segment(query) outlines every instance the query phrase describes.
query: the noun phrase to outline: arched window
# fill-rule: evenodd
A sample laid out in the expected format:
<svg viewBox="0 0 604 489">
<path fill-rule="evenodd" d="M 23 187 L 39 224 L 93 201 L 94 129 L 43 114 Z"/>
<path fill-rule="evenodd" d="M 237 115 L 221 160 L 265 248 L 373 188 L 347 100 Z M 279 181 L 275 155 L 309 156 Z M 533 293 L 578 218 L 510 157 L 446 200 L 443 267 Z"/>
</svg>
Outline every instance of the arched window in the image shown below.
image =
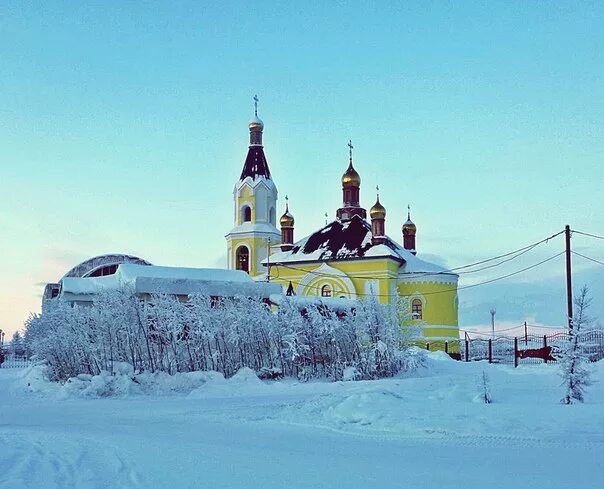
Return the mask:
<svg viewBox="0 0 604 489">
<path fill-rule="evenodd" d="M 251 209 L 249 206 L 245 205 L 242 209 L 242 221 L 245 222 L 249 222 L 252 220 L 251 213 Z"/>
<path fill-rule="evenodd" d="M 269 223 L 275 225 L 276 223 L 276 216 L 274 207 L 271 207 L 269 213 Z"/>
<path fill-rule="evenodd" d="M 245 271 L 245 272 L 249 273 L 249 249 L 245 246 L 240 246 L 236 252 L 236 269 Z"/>
<path fill-rule="evenodd" d="M 321 296 L 324 297 L 332 297 L 332 291 L 331 286 L 326 284 L 321 287 Z"/>
<path fill-rule="evenodd" d="M 114 265 L 109 265 L 103 266 L 98 268 L 88 275 L 86 276 L 91 277 L 95 277 L 111 275 L 115 274 L 117 272 L 118 264 L 112 264 Z"/>
<path fill-rule="evenodd" d="M 413 319 L 420 319 L 421 321 L 423 314 L 422 305 L 422 301 L 419 299 L 414 299 L 412 302 L 412 315 Z"/>
</svg>

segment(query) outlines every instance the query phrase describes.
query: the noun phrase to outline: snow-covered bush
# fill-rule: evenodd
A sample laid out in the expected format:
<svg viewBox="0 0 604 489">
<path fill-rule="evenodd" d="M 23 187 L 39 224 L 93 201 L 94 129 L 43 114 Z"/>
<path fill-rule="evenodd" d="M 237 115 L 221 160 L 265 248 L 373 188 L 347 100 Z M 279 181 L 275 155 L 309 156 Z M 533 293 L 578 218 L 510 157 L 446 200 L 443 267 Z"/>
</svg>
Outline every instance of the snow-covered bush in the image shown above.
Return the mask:
<svg viewBox="0 0 604 489">
<path fill-rule="evenodd" d="M 198 371 L 218 371 L 227 378 L 246 367 L 261 375 L 271 372 L 277 373 L 274 377 L 289 376 L 301 379 L 322 378 L 341 380 L 354 370 L 354 379 L 369 379 L 394 375 L 403 370 L 415 368 L 422 360 L 413 345 L 416 330 L 401 327 L 408 313 L 408 304 L 403 300 L 393 305 L 382 305 L 374 300 L 355 301 L 345 310 L 333 310 L 319 302 L 300 302 L 293 298 L 285 298 L 276 313 L 259 300 L 242 297 L 216 299 L 204 296 L 190 296 L 186 302 L 170 295 L 157 295 L 140 300 L 128 289 L 100 293 L 93 306 L 72 305 L 62 300 L 49 301 L 41 315 L 34 315 L 26 322 L 25 345 L 31 353 L 48 362 L 49 373 L 54 380 L 64 380 L 83 374 L 94 376 L 124 374 L 124 364 L 132 369 L 131 375 L 147 372 L 164 372 L 169 374 Z"/>
</svg>

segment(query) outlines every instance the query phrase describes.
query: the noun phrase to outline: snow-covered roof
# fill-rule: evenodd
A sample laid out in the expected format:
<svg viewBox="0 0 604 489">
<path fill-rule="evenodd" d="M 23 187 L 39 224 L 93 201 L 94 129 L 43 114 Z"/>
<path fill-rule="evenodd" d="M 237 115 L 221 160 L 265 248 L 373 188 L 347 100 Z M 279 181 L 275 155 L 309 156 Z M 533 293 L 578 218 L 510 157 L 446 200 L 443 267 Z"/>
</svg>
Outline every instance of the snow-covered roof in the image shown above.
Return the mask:
<svg viewBox="0 0 604 489">
<path fill-rule="evenodd" d="M 84 277 L 91 274 L 95 270 L 102 266 L 115 265 L 125 263 L 133 263 L 139 265 L 151 265 L 151 263 L 138 257 L 125 254 L 107 254 L 96 256 L 78 264 L 66 273 L 63 278 L 68 277 Z"/>
<path fill-rule="evenodd" d="M 409 280 L 413 279 L 439 277 L 436 281 L 452 281 L 457 279 L 457 275 L 436 264 L 422 260 L 387 236 L 383 244 L 372 244 L 372 239 L 371 225 L 358 215 L 354 215 L 350 220 L 342 221 L 336 220 L 328 224 L 314 233 L 297 242 L 291 250 L 274 253 L 270 256 L 270 264 L 288 264 L 301 262 L 332 261 L 366 258 L 390 258 L 400 263 L 399 278 Z M 267 265 L 269 260 L 264 260 L 262 265 Z"/>
<path fill-rule="evenodd" d="M 258 222 L 254 223 L 250 221 L 244 222 L 240 225 L 236 226 L 231 230 L 229 234 L 233 234 L 235 233 L 239 234 L 247 232 L 252 233 L 252 232 L 271 233 L 275 234 L 280 236 L 280 232 L 273 224 L 269 223 L 264 223 Z"/>
<path fill-rule="evenodd" d="M 177 295 L 189 295 L 195 293 L 211 295 L 228 296 L 243 295 L 253 297 L 267 297 L 271 294 L 280 292 L 280 288 L 277 284 L 257 283 L 246 273 L 242 271 L 222 269 L 204 269 L 173 267 L 145 266 L 129 264 L 121 264 L 114 275 L 99 277 L 75 278 L 64 278 L 62 286 L 62 297 L 76 301 L 78 297 L 93 295 L 105 290 L 131 287 L 136 294 L 158 294 L 163 293 Z"/>
<path fill-rule="evenodd" d="M 284 302 L 288 301 L 300 308 L 304 308 L 312 306 L 324 306 L 332 310 L 339 311 L 349 311 L 358 304 L 355 300 L 351 300 L 346 298 L 326 297 L 306 296 L 286 296 L 282 294 L 274 294 L 270 296 L 271 302 L 279 306 Z"/>
</svg>

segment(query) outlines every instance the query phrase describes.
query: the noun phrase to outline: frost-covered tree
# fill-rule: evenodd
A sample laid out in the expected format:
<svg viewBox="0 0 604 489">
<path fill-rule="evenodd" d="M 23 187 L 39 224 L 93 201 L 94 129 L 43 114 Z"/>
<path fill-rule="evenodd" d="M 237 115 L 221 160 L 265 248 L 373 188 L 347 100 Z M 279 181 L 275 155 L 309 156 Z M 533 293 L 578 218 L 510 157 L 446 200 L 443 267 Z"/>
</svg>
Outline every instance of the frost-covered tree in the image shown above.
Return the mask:
<svg viewBox="0 0 604 489">
<path fill-rule="evenodd" d="M 11 342 L 11 353 L 16 356 L 22 356 L 26 354 L 23 338 L 20 331 L 15 331 L 12 337 Z"/>
<path fill-rule="evenodd" d="M 92 306 L 72 305 L 62 300 L 50 301 L 42 314 L 30 317 L 26 324 L 25 343 L 34 355 L 47 361 L 54 379 L 63 380 L 81 373 L 97 374 L 103 371 L 113 374 L 116 364 L 129 363 L 136 372 L 149 371 L 170 373 L 199 370 L 216 370 L 229 377 L 244 366 L 277 378 L 284 375 L 301 379 L 322 378 L 341 380 L 346 369 L 354 368 L 356 378 L 369 379 L 394 375 L 417 364 L 417 355 L 409 354 L 414 331 L 401 327 L 408 312 L 408 304 L 383 305 L 374 300 L 352 301 L 348 304 L 331 307 L 328 302 L 313 299 L 285 298 L 276 312 L 261 300 L 244 297 L 228 297 L 220 298 L 195 295 L 185 298 L 162 294 L 139 297 L 127 288 L 99 293 Z"/>
<path fill-rule="evenodd" d="M 591 303 L 591 299 L 588 294 L 588 290 L 585 285 L 581 290 L 579 296 L 574 300 L 576 311 L 572 321 L 573 327 L 570 331 L 570 335 L 569 340 L 559 359 L 561 370 L 560 372 L 566 392 L 560 402 L 564 404 L 573 404 L 575 401 L 584 402 L 584 388 L 592 383 L 590 378 L 591 372 L 588 355 L 582 350 L 582 333 L 587 332 L 593 320 L 588 316 L 587 311 Z"/>
</svg>

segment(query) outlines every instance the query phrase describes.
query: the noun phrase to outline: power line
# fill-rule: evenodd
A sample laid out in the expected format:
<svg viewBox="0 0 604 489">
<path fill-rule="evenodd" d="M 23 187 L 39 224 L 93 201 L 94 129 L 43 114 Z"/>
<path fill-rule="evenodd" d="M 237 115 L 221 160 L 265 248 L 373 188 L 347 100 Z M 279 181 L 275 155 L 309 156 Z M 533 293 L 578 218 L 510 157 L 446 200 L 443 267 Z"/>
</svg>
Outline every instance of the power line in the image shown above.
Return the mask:
<svg viewBox="0 0 604 489">
<path fill-rule="evenodd" d="M 414 272 L 404 273 L 408 277 L 422 276 L 420 277 L 445 275 L 454 273 L 458 275 L 469 274 L 496 267 L 515 259 L 533 249 L 537 246 L 544 243 L 557 236 L 565 232 L 561 231 L 541 240 L 510 252 L 469 264 L 436 272 Z M 310 273 L 319 276 L 333 277 L 333 274 L 325 272 L 319 272 L 289 265 L 282 262 L 275 262 L 271 265 L 274 267 L 282 266 L 294 270 L 306 273 Z M 495 264 L 473 270 L 456 272 L 456 270 L 461 270 L 494 261 L 503 258 L 508 258 Z M 350 278 L 398 280 L 398 277 L 386 277 L 347 275 Z"/>
<path fill-rule="evenodd" d="M 579 253 L 574 251 L 572 251 L 572 253 L 583 258 L 596 263 L 604 266 L 604 262 L 594 259 Z"/>
<path fill-rule="evenodd" d="M 492 332 L 469 331 L 460 329 L 460 331 L 470 334 L 475 334 L 480 335 L 491 336 Z M 496 330 L 495 333 L 501 333 L 525 327 L 523 326 L 525 325 L 521 325 L 513 327 L 504 329 L 502 329 Z"/>
<path fill-rule="evenodd" d="M 454 292 L 465 289 L 477 287 L 498 281 L 524 272 L 539 266 L 552 260 L 564 254 L 565 250 L 546 259 L 517 271 L 507 274 L 488 280 L 474 284 L 446 289 L 440 291 L 428 292 L 421 294 L 423 296 Z M 356 293 L 357 296 L 388 297 L 391 297 L 391 294 Z M 313 289 L 320 290 L 321 286 L 313 286 L 307 285 L 306 287 Z M 301 279 L 299 280 L 289 280 L 295 284 L 300 286 Z M 299 271 L 299 269 L 282 264 L 285 268 L 289 268 L 293 270 Z M 398 296 L 399 297 L 403 297 L 407 298 L 416 296 L 413 294 L 408 294 L 410 295 Z M 320 277 L 325 274 L 317 273 Z M 328 274 L 329 277 L 334 278 L 333 275 Z M 308 273 L 313 273 L 312 271 Z"/>
<path fill-rule="evenodd" d="M 565 332 L 569 331 L 565 328 L 561 327 L 557 327 L 542 326 L 530 324 L 527 323 L 527 326 L 533 328 L 546 329 L 552 331 L 558 331 Z"/>
<path fill-rule="evenodd" d="M 502 258 L 527 250 L 527 251 L 535 247 L 540 244 L 547 242 L 551 239 L 560 235 L 564 233 L 563 230 L 548 237 L 536 242 L 513 251 L 495 257 L 459 267 L 451 268 L 450 271 L 460 270 L 461 269 L 468 268 Z"/>
<path fill-rule="evenodd" d="M 573 233 L 575 233 L 598 239 L 600 239 L 604 240 L 604 236 L 600 236 L 584 232 L 575 230 L 572 230 Z"/>
<path fill-rule="evenodd" d="M 564 254 L 566 252 L 564 251 L 556 254 L 542 261 L 530 266 L 512 273 L 508 274 L 489 280 L 475 284 L 464 286 L 458 288 L 459 290 L 467 288 L 470 288 L 490 283 L 510 277 L 531 269 L 550 261 Z"/>
<path fill-rule="evenodd" d="M 515 255 L 512 256 L 495 264 L 486 266 L 484 267 L 466 271 L 461 271 L 456 273 L 459 275 L 474 273 L 492 268 L 496 267 L 513 260 L 535 248 L 537 244 L 529 247 Z M 464 268 L 466 267 L 458 267 L 458 269 Z M 444 272 L 438 272 L 441 273 L 446 273 Z"/>
</svg>

